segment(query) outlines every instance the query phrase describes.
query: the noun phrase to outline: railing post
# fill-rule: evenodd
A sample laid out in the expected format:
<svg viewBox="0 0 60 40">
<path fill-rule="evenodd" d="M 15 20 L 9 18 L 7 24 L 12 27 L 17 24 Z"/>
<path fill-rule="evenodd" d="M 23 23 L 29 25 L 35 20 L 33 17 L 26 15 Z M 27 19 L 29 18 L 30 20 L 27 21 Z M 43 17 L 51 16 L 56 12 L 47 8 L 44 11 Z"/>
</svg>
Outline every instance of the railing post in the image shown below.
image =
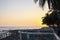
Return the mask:
<svg viewBox="0 0 60 40">
<path fill-rule="evenodd" d="M 29 34 L 27 32 L 27 40 L 29 40 Z"/>
<path fill-rule="evenodd" d="M 20 32 L 20 40 L 22 40 L 22 34 Z"/>
<path fill-rule="evenodd" d="M 19 40 L 22 40 L 22 33 L 19 31 L 18 30 L 19 36 Z"/>
</svg>

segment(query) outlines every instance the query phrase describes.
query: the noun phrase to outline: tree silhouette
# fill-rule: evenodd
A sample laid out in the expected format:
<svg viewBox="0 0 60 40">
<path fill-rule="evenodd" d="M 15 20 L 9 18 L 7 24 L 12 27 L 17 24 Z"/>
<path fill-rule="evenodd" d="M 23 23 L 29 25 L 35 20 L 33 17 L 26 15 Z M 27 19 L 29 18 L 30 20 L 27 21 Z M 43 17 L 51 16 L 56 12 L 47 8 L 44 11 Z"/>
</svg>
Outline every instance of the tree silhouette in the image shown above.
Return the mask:
<svg viewBox="0 0 60 40">
<path fill-rule="evenodd" d="M 52 11 L 53 9 L 53 11 L 49 16 L 47 13 L 45 17 L 43 17 L 43 24 L 46 24 L 50 26 L 53 25 L 54 28 L 54 24 L 56 24 L 58 28 L 58 33 L 60 36 L 60 0 L 35 0 L 33 1 L 36 3 L 39 1 L 39 6 L 41 6 L 43 8 L 46 1 L 47 1 L 49 9 L 50 9 L 48 13 Z"/>
<path fill-rule="evenodd" d="M 58 20 L 58 16 L 56 11 L 54 11 L 50 14 L 47 13 L 45 17 L 43 17 L 43 22 L 42 20 L 43 24 L 46 24 L 50 26 L 52 25 L 54 28 L 54 24 L 57 25 Z"/>
<path fill-rule="evenodd" d="M 46 1 L 47 1 L 49 9 L 60 10 L 60 6 L 59 3 L 60 5 L 60 0 L 34 0 L 35 3 L 39 1 L 39 6 L 41 6 L 43 8 Z"/>
<path fill-rule="evenodd" d="M 43 24 L 47 24 L 48 26 L 53 28 L 56 33 L 60 36 L 60 20 L 58 16 L 59 13 L 60 15 L 60 12 L 58 12 L 54 11 L 50 14 L 47 13 L 45 17 L 43 17 L 43 21 L 42 19 Z M 56 25 L 57 25 L 57 26 L 56 27 Z"/>
<path fill-rule="evenodd" d="M 44 16 L 42 21 L 44 25 L 45 24 L 46 24 L 50 26 L 51 25 L 50 22 L 49 18 L 50 20 L 49 15 L 49 14 L 46 14 L 45 18 Z"/>
<path fill-rule="evenodd" d="M 60 25 L 60 5 L 59 4 L 60 4 L 60 0 L 34 0 L 35 3 L 39 1 L 39 6 L 41 6 L 43 8 L 46 1 L 47 1 L 49 9 L 51 9 L 51 10 L 49 10 L 49 12 L 48 13 L 51 12 L 53 10 L 53 12 L 51 13 L 51 15 L 50 15 L 51 17 L 49 17 L 48 15 L 46 15 L 45 19 L 44 18 L 43 19 L 46 20 L 50 19 L 50 21 L 51 21 L 50 23 L 52 24 L 54 24 L 55 20 L 58 20 L 58 21 L 56 21 L 56 23 L 55 24 Z M 57 14 L 58 19 L 56 18 L 56 14 Z M 43 21 L 45 23 L 45 21 Z M 47 25 L 49 25 L 48 23 Z M 48 21 L 47 22 L 49 23 Z M 51 22 L 52 22 L 52 23 Z"/>
</svg>

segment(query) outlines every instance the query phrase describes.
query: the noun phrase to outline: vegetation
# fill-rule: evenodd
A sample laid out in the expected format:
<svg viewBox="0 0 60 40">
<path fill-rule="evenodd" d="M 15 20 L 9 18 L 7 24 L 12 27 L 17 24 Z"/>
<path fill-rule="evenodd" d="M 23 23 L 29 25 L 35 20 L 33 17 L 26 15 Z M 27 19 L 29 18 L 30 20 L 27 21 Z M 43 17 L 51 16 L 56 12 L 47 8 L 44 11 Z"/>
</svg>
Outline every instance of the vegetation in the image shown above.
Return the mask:
<svg viewBox="0 0 60 40">
<path fill-rule="evenodd" d="M 47 1 L 49 9 L 50 9 L 48 13 L 46 15 L 43 19 L 43 24 L 52 25 L 56 24 L 59 25 L 60 24 L 59 20 L 60 20 L 59 16 L 60 16 L 59 12 L 60 14 L 60 7 L 59 3 L 60 5 L 60 0 L 34 0 L 35 3 L 39 1 L 39 5 L 43 8 L 46 1 Z M 53 11 L 49 16 L 49 12 L 50 12 L 53 10 Z"/>
<path fill-rule="evenodd" d="M 39 5 L 42 7 L 44 7 L 45 2 L 47 1 L 49 8 L 49 9 L 60 10 L 60 6 L 59 3 L 60 5 L 60 0 L 34 0 L 35 3 L 39 1 Z"/>
<path fill-rule="evenodd" d="M 58 28 L 58 33 L 60 35 L 60 5 L 59 5 L 60 4 L 60 0 L 34 0 L 35 3 L 39 1 L 39 6 L 41 6 L 43 8 L 46 1 L 47 1 L 48 4 L 48 6 L 50 10 L 49 11 L 52 11 L 52 13 L 50 15 L 49 12 L 46 15 L 45 17 L 43 17 L 43 24 L 46 24 L 49 25 L 50 28 L 52 26 L 54 29 L 55 25 L 57 25 L 57 28 Z M 52 10 L 53 10 L 53 11 Z"/>
<path fill-rule="evenodd" d="M 45 17 L 43 17 L 43 24 L 46 24 L 50 26 L 51 28 L 51 26 L 55 27 L 53 26 L 58 25 L 58 21 L 59 19 L 57 14 L 56 11 L 54 11 L 50 14 L 47 13 Z"/>
</svg>

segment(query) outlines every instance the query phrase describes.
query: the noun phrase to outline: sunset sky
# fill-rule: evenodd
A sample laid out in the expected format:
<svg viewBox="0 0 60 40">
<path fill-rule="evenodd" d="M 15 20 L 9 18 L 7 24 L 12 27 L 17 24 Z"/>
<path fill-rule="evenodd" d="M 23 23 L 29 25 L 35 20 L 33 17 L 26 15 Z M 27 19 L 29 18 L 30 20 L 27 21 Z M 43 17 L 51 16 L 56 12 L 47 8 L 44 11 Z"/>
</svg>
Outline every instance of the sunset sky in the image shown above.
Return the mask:
<svg viewBox="0 0 60 40">
<path fill-rule="evenodd" d="M 41 8 L 41 7 L 38 6 L 38 2 L 36 5 L 34 2 L 34 0 L 0 0 L 0 26 L 42 26 L 41 22 L 42 24 L 41 20 L 42 18 L 48 10 L 48 6 L 47 8 L 48 5 L 46 3 L 44 10 L 44 12 Z"/>
</svg>

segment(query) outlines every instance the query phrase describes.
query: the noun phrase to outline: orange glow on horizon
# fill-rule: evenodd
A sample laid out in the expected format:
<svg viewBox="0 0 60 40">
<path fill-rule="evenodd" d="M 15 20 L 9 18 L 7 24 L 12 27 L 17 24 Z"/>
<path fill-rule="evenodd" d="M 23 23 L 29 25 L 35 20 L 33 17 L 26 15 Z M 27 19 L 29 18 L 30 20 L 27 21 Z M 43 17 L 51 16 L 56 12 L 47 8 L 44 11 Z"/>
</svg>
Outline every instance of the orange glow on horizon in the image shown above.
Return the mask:
<svg viewBox="0 0 60 40">
<path fill-rule="evenodd" d="M 5 2 L 6 1 L 2 1 L 0 0 L 1 2 L 0 1 L 1 6 L 0 9 L 1 7 L 0 12 L 0 26 L 39 26 L 43 27 L 44 25 L 42 25 L 42 17 L 44 17 L 46 12 L 49 10 L 47 9 L 49 8 L 45 7 L 44 12 L 37 4 L 36 6 L 33 2 L 35 1 L 27 0 L 28 1 L 22 0 L 24 1 L 21 0 L 17 1 L 19 0 L 11 1 L 13 0 L 9 1 L 9 0 Z M 31 2 L 30 3 L 30 1 L 31 1 Z M 1 3 L 2 3 L 2 4 L 1 5 Z M 26 4 L 25 5 L 25 3 L 26 3 Z M 46 26 L 47 25 L 45 25 L 45 26 Z"/>
</svg>

